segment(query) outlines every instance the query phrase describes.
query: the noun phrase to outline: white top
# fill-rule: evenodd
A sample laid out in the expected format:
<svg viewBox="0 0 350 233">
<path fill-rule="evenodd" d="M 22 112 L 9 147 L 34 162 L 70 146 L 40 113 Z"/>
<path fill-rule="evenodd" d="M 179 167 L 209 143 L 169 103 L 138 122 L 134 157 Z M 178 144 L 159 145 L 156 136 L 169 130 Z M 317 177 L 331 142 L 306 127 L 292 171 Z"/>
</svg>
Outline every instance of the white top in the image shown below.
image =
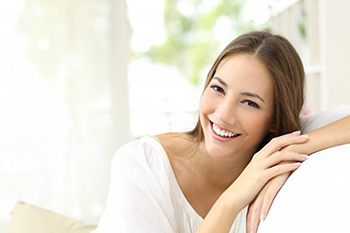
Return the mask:
<svg viewBox="0 0 350 233">
<path fill-rule="evenodd" d="M 203 221 L 203 219 L 192 207 L 186 199 L 178 184 L 167 155 L 163 147 L 155 138 L 147 136 L 135 141 L 126 144 L 119 149 L 113 157 L 111 171 L 111 178 L 106 208 L 101 218 L 97 228 L 93 233 L 194 233 Z M 237 217 L 231 229 L 230 233 L 246 233 L 245 226 L 246 207 Z"/>
</svg>

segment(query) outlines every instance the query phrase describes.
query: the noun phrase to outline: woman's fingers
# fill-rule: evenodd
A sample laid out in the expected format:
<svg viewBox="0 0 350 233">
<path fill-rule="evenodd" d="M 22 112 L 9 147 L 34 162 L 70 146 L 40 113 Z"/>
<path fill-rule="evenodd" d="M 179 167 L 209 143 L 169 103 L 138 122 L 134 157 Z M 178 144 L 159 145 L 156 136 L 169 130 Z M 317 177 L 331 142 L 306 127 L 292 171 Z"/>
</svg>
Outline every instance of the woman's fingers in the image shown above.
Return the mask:
<svg viewBox="0 0 350 233">
<path fill-rule="evenodd" d="M 252 202 L 265 185 L 273 178 L 279 175 L 293 171 L 299 167 L 301 162 L 305 160 L 306 156 L 293 152 L 278 150 L 290 144 L 306 142 L 307 138 L 306 136 L 300 137 L 299 132 L 282 136 L 277 138 L 272 141 L 256 154 L 242 172 L 232 185 L 230 190 L 235 190 L 236 197 L 239 203 L 243 206 L 245 206 Z M 258 225 L 260 217 L 260 212 L 253 213 L 248 217 L 254 222 L 253 226 Z"/>
<path fill-rule="evenodd" d="M 283 135 L 272 139 L 259 153 L 262 153 L 266 155 L 264 156 L 268 156 L 273 153 L 280 150 L 284 147 L 292 144 L 296 144 L 303 143 L 306 141 L 307 141 L 308 137 L 307 135 L 300 135 L 300 131 L 297 131 L 292 133 Z"/>
<path fill-rule="evenodd" d="M 291 172 L 295 170 L 299 167 L 300 167 L 301 163 L 299 162 L 291 162 L 289 163 L 284 163 L 276 165 L 267 169 L 265 175 L 265 179 L 269 180 L 273 178 L 282 174 Z"/>
<path fill-rule="evenodd" d="M 268 189 L 265 190 L 263 200 L 261 207 L 260 214 L 260 219 L 263 220 L 265 219 L 276 196 L 279 191 L 288 178 L 290 174 L 291 173 L 286 173 L 276 177 L 270 181 L 269 181 L 268 185 Z"/>
<path fill-rule="evenodd" d="M 271 156 L 266 159 L 267 167 L 270 167 L 283 162 L 289 162 L 287 161 L 294 162 L 301 162 L 305 161 L 308 157 L 308 155 L 294 152 L 292 151 L 280 151 L 273 153 Z"/>
<path fill-rule="evenodd" d="M 291 173 L 285 173 L 276 177 L 275 177 L 268 182 L 262 189 L 258 194 L 254 200 L 249 206 L 247 216 L 246 223 L 247 229 L 247 233 L 256 233 L 260 223 L 260 221 L 265 220 L 266 217 L 269 211 L 273 201 L 275 197 Z"/>
<path fill-rule="evenodd" d="M 266 190 L 265 186 L 259 193 L 253 202 L 249 205 L 248 210 L 247 217 L 246 221 L 247 233 L 256 233 L 257 230 L 260 222 L 261 212 L 262 211 L 263 199 L 265 195 Z"/>
</svg>

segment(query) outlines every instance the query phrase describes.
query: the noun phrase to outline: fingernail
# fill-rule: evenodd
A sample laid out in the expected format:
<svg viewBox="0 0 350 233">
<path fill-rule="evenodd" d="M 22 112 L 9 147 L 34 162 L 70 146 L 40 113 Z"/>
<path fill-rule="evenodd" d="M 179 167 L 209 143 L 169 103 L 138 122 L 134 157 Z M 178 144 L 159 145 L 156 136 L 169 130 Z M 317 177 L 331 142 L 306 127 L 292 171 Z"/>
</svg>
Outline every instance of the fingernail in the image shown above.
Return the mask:
<svg viewBox="0 0 350 233">
<path fill-rule="evenodd" d="M 299 136 L 300 138 L 307 139 L 308 137 L 308 135 L 306 134 L 301 135 Z"/>
<path fill-rule="evenodd" d="M 301 154 L 301 155 L 305 161 L 307 159 L 310 157 L 306 154 Z"/>
<path fill-rule="evenodd" d="M 266 216 L 262 215 L 260 217 L 260 222 L 261 222 L 265 221 L 265 217 Z"/>
<path fill-rule="evenodd" d="M 291 134 L 298 135 L 302 132 L 299 130 L 294 132 Z"/>
</svg>

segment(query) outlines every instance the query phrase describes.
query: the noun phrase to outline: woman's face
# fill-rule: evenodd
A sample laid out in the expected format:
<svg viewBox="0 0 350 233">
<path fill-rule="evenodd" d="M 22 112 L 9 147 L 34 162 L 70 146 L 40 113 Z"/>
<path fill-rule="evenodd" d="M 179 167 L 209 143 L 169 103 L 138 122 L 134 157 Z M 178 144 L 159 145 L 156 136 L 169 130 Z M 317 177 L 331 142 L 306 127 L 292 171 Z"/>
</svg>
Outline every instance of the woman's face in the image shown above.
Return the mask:
<svg viewBox="0 0 350 233">
<path fill-rule="evenodd" d="M 200 120 L 204 135 L 204 142 L 206 150 L 211 156 L 220 157 L 234 156 L 238 154 L 244 156 L 253 154 L 264 137 L 272 128 L 274 106 L 273 91 L 273 86 L 270 74 L 263 64 L 255 57 L 249 54 L 237 54 L 228 57 L 221 61 L 211 81 L 205 90 L 202 97 L 200 105 Z"/>
</svg>

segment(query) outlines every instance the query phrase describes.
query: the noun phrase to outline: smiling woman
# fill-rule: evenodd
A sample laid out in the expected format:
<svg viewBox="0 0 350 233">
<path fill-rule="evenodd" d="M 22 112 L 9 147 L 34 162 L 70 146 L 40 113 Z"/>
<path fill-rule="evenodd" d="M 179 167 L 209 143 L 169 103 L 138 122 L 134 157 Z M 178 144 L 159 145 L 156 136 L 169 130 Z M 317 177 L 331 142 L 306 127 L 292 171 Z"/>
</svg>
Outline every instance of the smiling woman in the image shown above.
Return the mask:
<svg viewBox="0 0 350 233">
<path fill-rule="evenodd" d="M 246 208 L 261 197 L 261 191 L 271 186 L 276 189 L 275 179 L 285 181 L 286 177 L 308 158 L 308 154 L 325 148 L 350 142 L 350 116 L 306 135 L 300 135 L 299 115 L 303 104 L 304 76 L 303 66 L 299 57 L 292 45 L 283 37 L 265 32 L 251 32 L 237 37 L 221 52 L 209 71 L 199 106 L 199 119 L 194 129 L 188 132 L 175 132 L 165 133 L 154 136 L 147 136 L 126 144 L 117 151 L 113 159 L 110 188 L 106 208 L 95 233 L 129 232 L 182 233 L 246 233 Z M 254 232 L 257 227 L 249 221 L 257 219 L 254 213 L 260 213 L 259 205 L 254 205 L 253 213 L 248 208 L 248 229 Z M 331 136 L 329 140 L 323 141 L 324 135 Z M 348 130 L 344 133 L 345 126 Z"/>
<path fill-rule="evenodd" d="M 211 155 L 224 156 L 229 156 L 233 154 L 253 154 L 262 137 L 264 137 L 268 131 L 272 131 L 272 121 L 274 101 L 273 96 L 273 85 L 269 72 L 254 54 L 243 54 L 230 55 L 222 60 L 208 86 L 205 90 L 202 97 L 200 107 L 200 120 L 204 135 L 206 149 Z M 246 163 L 250 160 L 250 156 L 244 157 Z M 236 137 L 227 137 L 226 134 L 234 135 Z M 238 147 L 236 145 L 245 145 Z M 219 142 L 225 142 L 224 144 Z"/>
</svg>

